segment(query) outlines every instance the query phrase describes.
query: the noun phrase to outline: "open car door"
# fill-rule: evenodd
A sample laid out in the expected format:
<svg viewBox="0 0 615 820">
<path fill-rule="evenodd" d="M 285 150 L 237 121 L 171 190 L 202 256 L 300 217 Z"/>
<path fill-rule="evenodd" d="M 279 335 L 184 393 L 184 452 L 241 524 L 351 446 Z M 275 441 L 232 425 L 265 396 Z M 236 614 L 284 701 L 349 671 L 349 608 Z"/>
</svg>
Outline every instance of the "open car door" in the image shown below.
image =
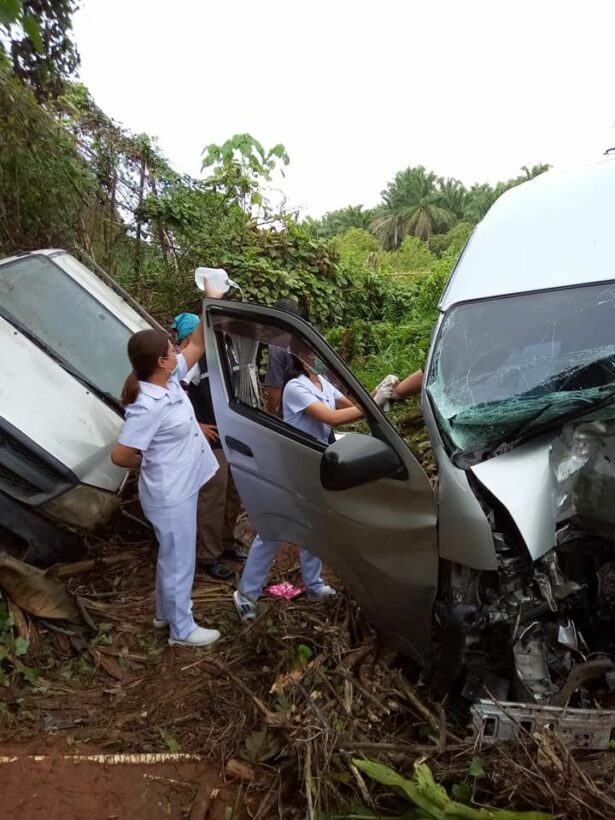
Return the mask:
<svg viewBox="0 0 615 820">
<path fill-rule="evenodd" d="M 221 441 L 244 506 L 262 539 L 287 541 L 316 553 L 347 585 L 373 623 L 394 646 L 424 663 L 430 645 L 432 609 L 437 583 L 436 505 L 433 490 L 426 475 L 383 413 L 322 337 L 304 321 L 289 313 L 259 306 L 216 300 L 204 300 L 204 309 L 208 372 Z M 365 421 L 351 425 L 352 431 L 336 435 L 336 442 L 326 446 L 265 410 L 264 395 L 268 355 L 274 347 L 287 351 L 302 346 L 316 356 L 318 371 L 365 411 Z"/>
</svg>

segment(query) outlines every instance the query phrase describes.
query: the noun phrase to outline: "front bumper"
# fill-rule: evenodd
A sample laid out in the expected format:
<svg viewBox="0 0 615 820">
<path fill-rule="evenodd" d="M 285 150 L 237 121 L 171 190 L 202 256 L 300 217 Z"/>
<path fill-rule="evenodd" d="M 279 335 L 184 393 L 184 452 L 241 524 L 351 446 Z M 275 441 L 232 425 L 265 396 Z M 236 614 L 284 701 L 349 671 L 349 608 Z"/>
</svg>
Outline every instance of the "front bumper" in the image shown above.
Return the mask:
<svg viewBox="0 0 615 820">
<path fill-rule="evenodd" d="M 479 700 L 472 707 L 472 732 L 477 739 L 487 742 L 514 740 L 522 738 L 526 732 L 532 735 L 536 732 L 552 731 L 570 748 L 605 750 L 609 749 L 610 742 L 615 738 L 615 710 L 567 708 L 510 702 L 497 703 L 486 700 Z"/>
</svg>

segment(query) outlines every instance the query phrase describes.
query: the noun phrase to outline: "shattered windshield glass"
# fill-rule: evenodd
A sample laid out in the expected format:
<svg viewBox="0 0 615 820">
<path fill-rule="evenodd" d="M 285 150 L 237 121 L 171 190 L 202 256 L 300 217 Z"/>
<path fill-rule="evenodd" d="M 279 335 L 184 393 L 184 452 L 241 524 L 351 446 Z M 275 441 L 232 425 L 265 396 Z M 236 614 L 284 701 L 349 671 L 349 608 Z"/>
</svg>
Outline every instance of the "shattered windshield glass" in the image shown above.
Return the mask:
<svg viewBox="0 0 615 820">
<path fill-rule="evenodd" d="M 608 399 L 610 391 L 615 391 L 615 283 L 602 284 L 538 292 L 457 305 L 444 318 L 436 343 L 427 388 L 442 432 L 453 450 L 462 453 L 481 451 L 483 459 L 496 447 L 521 440 L 549 423 Z"/>
</svg>

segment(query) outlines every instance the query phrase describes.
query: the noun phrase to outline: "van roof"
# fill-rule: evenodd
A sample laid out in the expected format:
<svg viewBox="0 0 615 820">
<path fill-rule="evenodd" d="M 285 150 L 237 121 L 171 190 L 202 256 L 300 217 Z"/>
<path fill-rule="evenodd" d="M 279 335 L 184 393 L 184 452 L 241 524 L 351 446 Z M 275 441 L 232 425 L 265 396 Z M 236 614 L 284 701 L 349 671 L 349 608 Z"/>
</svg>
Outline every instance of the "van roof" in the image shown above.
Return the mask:
<svg viewBox="0 0 615 820">
<path fill-rule="evenodd" d="M 567 170 L 551 170 L 504 193 L 495 203 L 473 233 L 456 266 L 441 299 L 439 308 L 444 312 L 456 303 L 519 293 L 615 280 L 615 156 L 610 154 L 597 163 Z"/>
</svg>

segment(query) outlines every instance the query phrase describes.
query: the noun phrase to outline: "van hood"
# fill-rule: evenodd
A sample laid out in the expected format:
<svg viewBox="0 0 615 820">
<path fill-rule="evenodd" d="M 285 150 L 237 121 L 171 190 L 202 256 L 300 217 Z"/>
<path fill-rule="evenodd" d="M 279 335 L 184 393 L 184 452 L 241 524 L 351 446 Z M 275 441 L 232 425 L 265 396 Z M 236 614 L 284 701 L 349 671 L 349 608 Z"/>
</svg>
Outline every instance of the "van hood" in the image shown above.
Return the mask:
<svg viewBox="0 0 615 820">
<path fill-rule="evenodd" d="M 3 375 L 2 396 L 2 417 L 68 468 L 84 483 L 113 492 L 119 490 L 126 472 L 110 462 L 110 451 L 118 436 L 123 423 L 122 417 L 66 371 L 55 361 L 8 322 L 0 317 L 0 371 Z"/>
</svg>

